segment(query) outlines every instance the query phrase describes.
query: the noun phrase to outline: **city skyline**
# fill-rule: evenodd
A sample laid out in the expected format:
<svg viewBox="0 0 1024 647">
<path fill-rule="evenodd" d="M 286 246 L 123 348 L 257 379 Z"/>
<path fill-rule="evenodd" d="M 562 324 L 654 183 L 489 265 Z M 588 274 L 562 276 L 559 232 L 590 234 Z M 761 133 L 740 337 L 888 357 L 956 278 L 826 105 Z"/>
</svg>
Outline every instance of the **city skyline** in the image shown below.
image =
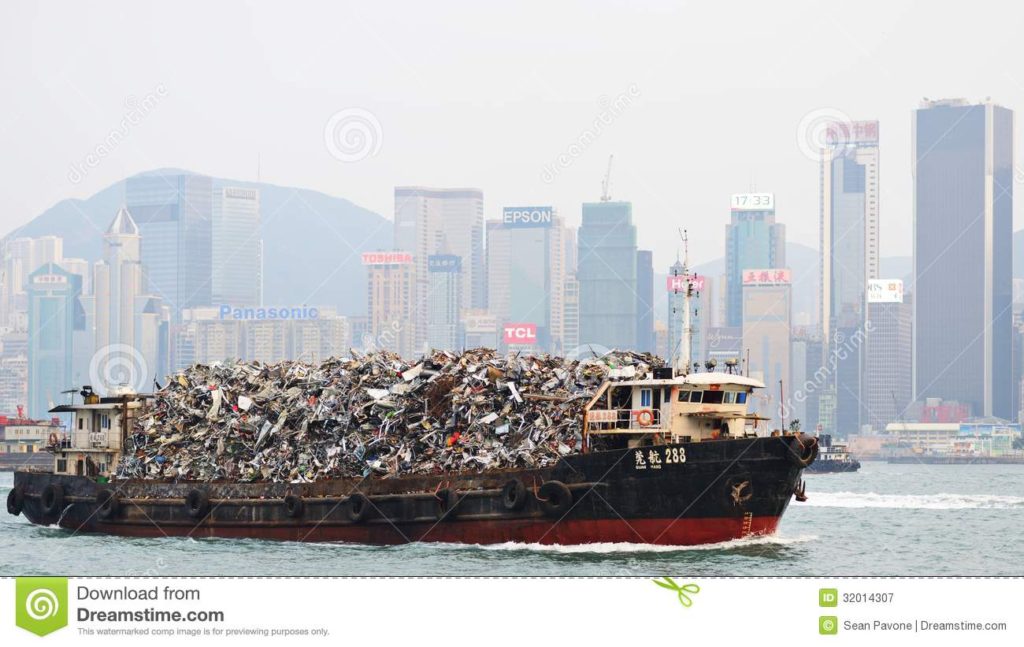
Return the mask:
<svg viewBox="0 0 1024 647">
<path fill-rule="evenodd" d="M 870 116 L 884 124 L 881 145 L 886 151 L 882 201 L 889 218 L 880 253 L 892 257 L 911 246 L 911 113 L 921 97 L 992 97 L 1008 107 L 1024 105 L 1024 83 L 1000 62 L 1013 59 L 1017 8 L 980 9 L 966 16 L 918 11 L 913 3 L 888 3 L 886 13 L 849 14 L 818 7 L 794 21 L 753 2 L 737 13 L 716 7 L 640 9 L 592 5 L 585 9 L 592 27 L 612 23 L 624 29 L 621 41 L 595 48 L 577 22 L 579 7 L 548 8 L 544 22 L 502 11 L 493 25 L 520 25 L 530 35 L 528 48 L 507 34 L 483 39 L 456 20 L 463 8 L 442 3 L 431 9 L 406 8 L 416 29 L 391 38 L 392 18 L 384 8 L 321 7 L 332 14 L 313 21 L 305 9 L 248 8 L 255 26 L 290 25 L 305 36 L 269 39 L 225 29 L 240 15 L 231 3 L 207 8 L 203 27 L 183 23 L 184 15 L 125 6 L 123 19 L 137 26 L 110 42 L 88 37 L 105 29 L 85 7 L 5 6 L 6 24 L 39 23 L 48 29 L 9 33 L 0 80 L 20 90 L 21 101 L 0 108 L 0 142 L 19 155 L 4 158 L 0 171 L 26 177 L 0 199 L 0 231 L 10 232 L 63 197 L 82 198 L 133 172 L 160 167 L 191 168 L 203 174 L 310 188 L 346 198 L 388 217 L 394 185 L 479 186 L 490 198 L 485 217 L 498 217 L 501 204 L 552 204 L 572 226 L 579 222 L 578 202 L 597 199 L 609 154 L 616 154 L 611 193 L 634 202 L 642 249 L 653 249 L 656 268 L 672 263 L 677 245 L 658 223 L 717 211 L 724 195 L 755 190 L 777 194 L 790 240 L 813 246 L 817 238 L 817 181 L 807 173 L 817 165 L 800 136 L 813 132 L 819 117 Z M 334 114 L 347 109 L 367 110 L 381 127 L 382 140 L 359 162 L 340 161 L 325 144 L 325 129 Z M 941 46 L 942 33 L 971 34 L 971 25 L 984 26 L 985 39 L 957 53 Z M 607 109 L 610 122 L 563 166 L 556 162 Z M 176 28 L 210 32 L 186 50 L 167 39 Z M 731 25 L 718 44 L 693 26 L 724 21 Z M 718 232 L 698 221 L 690 228 L 693 240 L 710 240 Z M 329 37 L 331 23 L 347 25 L 346 39 Z M 691 66 L 709 48 L 717 54 L 711 65 Z M 930 64 L 923 67 L 909 52 L 928 52 Z M 587 52 L 589 64 L 579 66 L 572 51 Z M 694 265 L 714 258 L 695 248 Z M 825 49 L 829 57 L 807 57 L 803 53 Z M 107 149 L 92 164 L 86 161 L 102 145 Z M 224 83 L 238 69 L 246 70 L 236 82 Z M 303 89 L 300 97 L 289 91 L 297 81 Z M 126 129 L 119 125 L 134 104 Z M 98 77 L 92 70 L 120 70 Z M 32 52 L 32 67 L 19 63 Z M 105 145 L 114 130 L 116 146 Z M 475 135 L 490 132 L 489 143 Z"/>
</svg>

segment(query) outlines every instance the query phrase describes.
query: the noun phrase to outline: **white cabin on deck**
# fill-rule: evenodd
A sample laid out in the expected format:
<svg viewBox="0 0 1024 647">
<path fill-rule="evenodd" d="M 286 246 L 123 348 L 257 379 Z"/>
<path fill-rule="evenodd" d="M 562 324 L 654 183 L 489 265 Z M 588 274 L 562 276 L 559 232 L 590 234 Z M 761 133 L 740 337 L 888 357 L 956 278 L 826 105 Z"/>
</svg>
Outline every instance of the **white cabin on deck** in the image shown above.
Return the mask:
<svg viewBox="0 0 1024 647">
<path fill-rule="evenodd" d="M 60 405 L 51 409 L 50 413 L 71 413 L 70 430 L 51 439 L 50 449 L 54 454 L 54 474 L 107 478 L 114 471 L 133 424 L 133 418 L 142 407 L 147 396 L 131 393 L 108 397 L 102 397 L 83 390 L 85 403 Z"/>
<path fill-rule="evenodd" d="M 760 424 L 768 419 L 747 412 L 747 405 L 755 389 L 765 387 L 760 380 L 732 373 L 706 372 L 661 379 L 606 381 L 585 408 L 585 427 L 587 435 L 631 434 L 629 446 L 652 444 L 691 442 L 767 435 L 768 429 Z"/>
</svg>

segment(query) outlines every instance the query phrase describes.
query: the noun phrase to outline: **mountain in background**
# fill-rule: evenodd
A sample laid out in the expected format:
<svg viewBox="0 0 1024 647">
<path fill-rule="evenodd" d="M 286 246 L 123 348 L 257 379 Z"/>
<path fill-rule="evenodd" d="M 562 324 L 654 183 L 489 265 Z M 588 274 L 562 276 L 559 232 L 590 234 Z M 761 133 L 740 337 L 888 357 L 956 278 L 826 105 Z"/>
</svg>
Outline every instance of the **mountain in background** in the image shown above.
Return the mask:
<svg viewBox="0 0 1024 647">
<path fill-rule="evenodd" d="M 365 251 L 389 250 L 392 245 L 393 228 L 390 220 L 343 199 L 306 189 L 214 178 L 216 182 L 260 190 L 264 260 L 264 303 L 269 306 L 306 304 L 320 306 L 336 306 L 341 314 L 357 315 L 366 313 L 366 272 L 359 255 Z M 64 238 L 64 257 L 80 257 L 92 262 L 100 259 L 102 252 L 102 235 L 124 200 L 126 180 L 122 180 L 85 200 L 72 199 L 61 201 L 7 237 L 56 235 Z M 143 175 L 190 173 L 173 169 L 161 169 Z"/>
</svg>

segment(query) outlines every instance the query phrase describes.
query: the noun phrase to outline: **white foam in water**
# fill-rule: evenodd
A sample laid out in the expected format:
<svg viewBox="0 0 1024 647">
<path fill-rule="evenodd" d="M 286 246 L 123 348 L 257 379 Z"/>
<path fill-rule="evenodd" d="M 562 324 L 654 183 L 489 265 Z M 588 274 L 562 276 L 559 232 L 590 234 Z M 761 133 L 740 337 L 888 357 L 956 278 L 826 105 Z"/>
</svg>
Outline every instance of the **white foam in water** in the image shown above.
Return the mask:
<svg viewBox="0 0 1024 647">
<path fill-rule="evenodd" d="M 777 535 L 761 536 L 730 540 L 718 543 L 689 546 L 660 545 L 641 543 L 594 543 L 570 545 L 557 545 L 511 542 L 485 545 L 475 544 L 470 546 L 476 549 L 494 551 L 516 551 L 547 552 L 563 554 L 575 554 L 592 553 L 599 554 L 652 552 L 656 553 L 701 550 L 724 550 L 763 545 L 791 545 L 817 540 L 817 535 L 803 535 L 791 537 L 785 537 Z M 452 547 L 468 547 L 465 545 L 451 544 Z"/>
<path fill-rule="evenodd" d="M 1024 507 L 1024 497 L 1015 496 L 979 494 L 975 495 L 943 493 L 924 495 L 882 494 L 871 492 L 866 493 L 844 492 L 817 492 L 811 494 L 808 501 L 803 504 L 814 507 L 928 509 L 944 510 L 963 509 L 1004 509 Z"/>
</svg>

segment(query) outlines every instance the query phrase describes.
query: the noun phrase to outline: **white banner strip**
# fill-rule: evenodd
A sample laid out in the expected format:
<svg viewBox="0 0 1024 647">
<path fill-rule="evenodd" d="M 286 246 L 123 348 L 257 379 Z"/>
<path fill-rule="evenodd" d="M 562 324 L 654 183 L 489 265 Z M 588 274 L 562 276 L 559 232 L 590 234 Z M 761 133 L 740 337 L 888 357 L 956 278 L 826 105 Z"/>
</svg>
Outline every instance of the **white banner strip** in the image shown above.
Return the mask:
<svg viewBox="0 0 1024 647">
<path fill-rule="evenodd" d="M 9 610 L 1 631 L 3 645 L 24 644 L 33 633 L 45 635 L 47 645 L 181 645 L 182 638 L 197 638 L 235 645 L 276 642 L 333 645 L 442 644 L 513 645 L 554 643 L 629 645 L 655 643 L 773 644 L 786 639 L 798 644 L 839 644 L 964 645 L 1021 645 L 1024 638 L 1020 609 L 1024 580 L 1019 578 L 891 578 L 713 578 L 680 576 L 656 580 L 633 578 L 451 578 L 4 578 L 0 607 Z"/>
</svg>

